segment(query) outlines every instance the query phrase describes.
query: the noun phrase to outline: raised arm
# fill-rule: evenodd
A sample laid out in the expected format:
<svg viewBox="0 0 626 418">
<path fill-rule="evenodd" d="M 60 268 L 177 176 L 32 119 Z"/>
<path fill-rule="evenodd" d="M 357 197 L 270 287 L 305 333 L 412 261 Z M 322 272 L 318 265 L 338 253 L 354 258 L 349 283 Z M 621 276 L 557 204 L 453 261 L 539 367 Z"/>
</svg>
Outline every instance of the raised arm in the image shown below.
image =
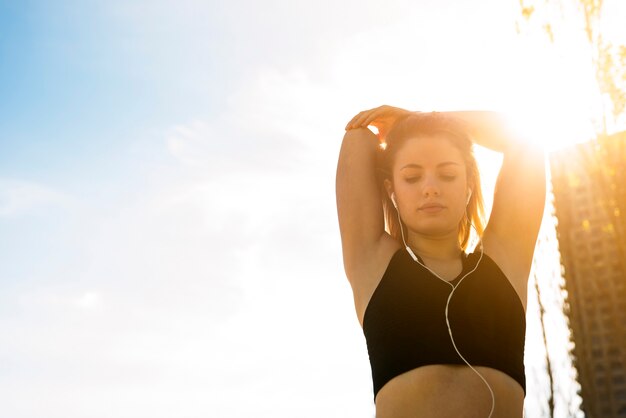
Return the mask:
<svg viewBox="0 0 626 418">
<path fill-rule="evenodd" d="M 518 136 L 521 135 L 513 131 L 511 125 L 501 113 L 490 111 L 453 111 L 451 112 L 442 112 L 464 122 L 468 133 L 474 142 L 489 149 L 500 152 L 506 152 L 512 145 L 519 145 L 527 147 L 531 144 L 526 142 Z"/>
<path fill-rule="evenodd" d="M 360 260 L 372 252 L 384 232 L 384 218 L 380 192 L 377 185 L 375 169 L 379 142 L 378 137 L 367 128 L 359 128 L 346 131 L 342 143 L 337 167 L 336 182 L 336 192 L 337 208 L 342 244 L 343 257 L 345 270 L 349 279 L 354 278 L 360 265 Z"/>
<path fill-rule="evenodd" d="M 475 143 L 503 153 L 503 163 L 497 180 L 491 214 L 483 238 L 484 249 L 500 260 L 501 266 L 507 275 L 519 275 L 518 284 L 525 295 L 525 284 L 531 264 L 536 242 L 544 211 L 546 188 L 545 158 L 543 149 L 539 146 L 520 138 L 518 133 L 514 132 L 503 116 L 496 112 L 449 112 L 467 123 L 469 133 Z"/>
<path fill-rule="evenodd" d="M 338 217 L 342 243 L 344 265 L 347 276 L 351 282 L 368 268 L 368 260 L 375 258 L 382 245 L 389 244 L 393 240 L 385 231 L 383 208 L 380 192 L 376 177 L 376 163 L 377 155 L 380 151 L 380 143 L 384 140 L 386 133 L 399 117 L 408 113 L 408 111 L 390 106 L 381 107 L 361 112 L 348 123 L 341 147 L 337 168 L 336 183 L 336 193 Z M 378 136 L 365 127 L 369 125 L 377 127 L 379 131 Z"/>
</svg>

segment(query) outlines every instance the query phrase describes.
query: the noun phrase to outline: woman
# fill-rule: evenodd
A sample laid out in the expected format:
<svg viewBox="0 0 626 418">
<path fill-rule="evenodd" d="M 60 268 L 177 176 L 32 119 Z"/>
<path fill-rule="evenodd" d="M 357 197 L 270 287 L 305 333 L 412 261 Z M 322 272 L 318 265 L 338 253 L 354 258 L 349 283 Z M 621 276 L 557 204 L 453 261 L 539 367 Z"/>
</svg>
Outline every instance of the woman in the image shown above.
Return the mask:
<svg viewBox="0 0 626 418">
<path fill-rule="evenodd" d="M 358 114 L 347 124 L 339 158 L 336 183 L 337 203 L 345 271 L 352 288 L 357 316 L 365 334 L 372 372 L 377 418 L 522 417 L 525 392 L 525 380 L 523 363 L 527 283 L 545 201 L 545 171 L 543 151 L 517 139 L 498 114 L 491 112 L 465 112 L 419 113 L 388 106 L 382 106 Z M 492 210 L 486 228 L 482 223 L 482 197 L 478 172 L 472 152 L 472 142 L 503 153 L 503 162 L 497 181 Z M 472 253 L 465 254 L 472 228 L 480 241 Z M 377 127 L 378 134 L 371 133 L 367 126 Z"/>
</svg>

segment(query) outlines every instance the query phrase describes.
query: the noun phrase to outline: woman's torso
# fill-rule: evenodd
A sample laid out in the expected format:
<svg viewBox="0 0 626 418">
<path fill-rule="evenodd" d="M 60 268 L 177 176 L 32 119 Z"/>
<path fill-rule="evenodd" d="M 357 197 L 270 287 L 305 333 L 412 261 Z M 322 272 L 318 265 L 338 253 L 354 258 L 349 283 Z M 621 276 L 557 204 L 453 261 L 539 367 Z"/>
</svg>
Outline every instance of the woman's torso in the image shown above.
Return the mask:
<svg viewBox="0 0 626 418">
<path fill-rule="evenodd" d="M 491 409 L 491 396 L 487 388 L 477 375 L 468 366 L 432 365 L 417 368 L 398 376 L 387 383 L 380 391 L 376 399 L 376 418 L 420 418 L 424 417 L 439 418 L 487 418 Z M 488 381 L 495 396 L 495 407 L 491 418 L 521 418 L 523 412 L 524 392 L 517 382 L 504 373 L 490 368 L 478 366 L 474 368 Z"/>
<path fill-rule="evenodd" d="M 377 418 L 420 417 L 426 416 L 439 417 L 458 416 L 462 411 L 462 416 L 486 417 L 491 407 L 491 397 L 486 386 L 472 370 L 465 365 L 437 364 L 428 364 L 408 370 L 394 377 L 382 386 L 376 396 Z M 382 243 L 375 255 L 369 257 L 361 277 L 352 282 L 359 284 L 354 287 L 355 304 L 359 320 L 362 326 L 370 302 L 393 258 L 398 256 L 399 245 L 394 241 L 389 240 Z M 496 402 L 493 417 L 509 417 L 522 416 L 524 393 L 520 383 L 503 371 L 488 367 L 475 366 L 489 383 L 495 395 Z M 518 290 L 524 290 L 524 276 L 527 272 L 517 272 L 508 267 L 506 271 L 508 277 L 513 277 L 510 283 L 519 299 L 520 308 L 525 310 L 526 293 Z M 460 262 L 456 272 L 448 269 L 443 276 L 448 281 L 462 272 Z M 484 255 L 497 264 L 499 260 L 496 250 L 494 256 L 490 256 L 490 248 L 486 247 Z M 437 285 L 445 287 L 450 285 L 440 283 Z M 432 276 L 435 281 L 440 280 Z"/>
</svg>

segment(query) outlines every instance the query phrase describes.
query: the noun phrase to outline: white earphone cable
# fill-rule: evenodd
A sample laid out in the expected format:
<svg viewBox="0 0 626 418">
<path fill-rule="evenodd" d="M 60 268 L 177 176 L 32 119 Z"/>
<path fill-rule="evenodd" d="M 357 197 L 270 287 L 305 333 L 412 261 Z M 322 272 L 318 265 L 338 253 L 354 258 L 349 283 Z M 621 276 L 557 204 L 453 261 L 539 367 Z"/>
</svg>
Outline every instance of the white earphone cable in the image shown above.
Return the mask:
<svg viewBox="0 0 626 418">
<path fill-rule="evenodd" d="M 463 276 L 455 286 L 453 284 L 445 280 L 424 264 L 420 262 L 418 258 L 407 244 L 405 240 L 402 224 L 400 217 L 399 211 L 396 206 L 396 210 L 398 217 L 398 221 L 400 226 L 402 239 L 406 249 L 413 259 L 413 260 L 432 273 L 436 277 L 445 283 L 451 286 L 452 290 L 447 299 L 445 310 L 445 314 L 446 322 L 451 341 L 455 350 L 460 357 L 480 378 L 485 384 L 490 392 L 492 403 L 490 412 L 487 418 L 491 418 L 495 407 L 495 396 L 491 387 L 487 381 L 465 358 L 460 352 L 455 342 L 452 332 L 449 320 L 448 313 L 449 304 L 453 295 L 455 290 L 466 277 L 477 269 L 482 259 L 484 252 L 482 246 L 482 241 L 480 244 L 480 249 L 481 251 L 480 256 L 474 268 Z M 395 200 L 394 202 L 394 208 L 395 206 Z"/>
</svg>

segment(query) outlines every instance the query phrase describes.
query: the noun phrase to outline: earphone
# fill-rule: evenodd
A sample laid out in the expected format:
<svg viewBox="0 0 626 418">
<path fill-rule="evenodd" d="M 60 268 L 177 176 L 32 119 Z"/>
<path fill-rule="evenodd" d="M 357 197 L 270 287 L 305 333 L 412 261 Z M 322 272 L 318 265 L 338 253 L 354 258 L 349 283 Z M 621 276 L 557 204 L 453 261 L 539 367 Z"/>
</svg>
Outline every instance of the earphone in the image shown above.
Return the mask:
<svg viewBox="0 0 626 418">
<path fill-rule="evenodd" d="M 396 210 L 401 231 L 402 240 L 407 251 L 413 259 L 413 260 L 426 269 L 439 279 L 453 288 L 448 297 L 445 308 L 445 314 L 446 322 L 451 341 L 455 350 L 460 357 L 481 379 L 485 384 L 490 392 L 492 403 L 491 409 L 488 418 L 491 418 L 495 407 L 495 396 L 491 387 L 487 381 L 465 358 L 460 352 L 457 347 L 453 336 L 448 315 L 449 305 L 455 291 L 464 279 L 477 269 L 483 257 L 484 253 L 482 242 L 480 242 L 480 256 L 476 264 L 473 269 L 465 274 L 455 285 L 444 279 L 420 261 L 413 251 L 406 242 L 398 208 L 395 198 L 395 193 L 392 192 L 390 198 Z M 469 202 L 472 194 L 471 188 L 468 193 L 466 206 Z"/>
</svg>

